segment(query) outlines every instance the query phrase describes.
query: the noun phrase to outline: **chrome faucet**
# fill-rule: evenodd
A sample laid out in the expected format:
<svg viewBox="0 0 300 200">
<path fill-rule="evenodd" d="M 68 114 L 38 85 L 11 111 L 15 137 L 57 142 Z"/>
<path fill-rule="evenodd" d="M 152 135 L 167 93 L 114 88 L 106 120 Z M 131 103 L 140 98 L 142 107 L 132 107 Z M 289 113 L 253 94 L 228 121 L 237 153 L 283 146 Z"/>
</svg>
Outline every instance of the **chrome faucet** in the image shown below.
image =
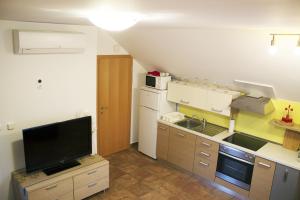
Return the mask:
<svg viewBox="0 0 300 200">
<path fill-rule="evenodd" d="M 204 118 L 202 120 L 203 125 L 203 129 L 207 128 L 206 127 L 207 120 Z"/>
<path fill-rule="evenodd" d="M 207 121 L 204 117 L 202 120 L 201 120 L 198 115 L 192 115 L 192 119 L 196 119 L 200 121 L 202 121 L 203 127 L 203 129 L 205 129 Z"/>
</svg>

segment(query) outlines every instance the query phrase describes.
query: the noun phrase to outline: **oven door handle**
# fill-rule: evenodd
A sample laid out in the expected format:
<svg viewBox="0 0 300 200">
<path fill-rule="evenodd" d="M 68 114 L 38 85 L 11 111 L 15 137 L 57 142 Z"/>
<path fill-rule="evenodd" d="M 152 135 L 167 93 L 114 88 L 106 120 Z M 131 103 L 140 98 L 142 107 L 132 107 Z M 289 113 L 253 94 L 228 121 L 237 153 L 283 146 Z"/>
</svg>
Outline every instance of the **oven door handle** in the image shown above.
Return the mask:
<svg viewBox="0 0 300 200">
<path fill-rule="evenodd" d="M 222 152 L 219 151 L 219 153 L 223 155 L 231 158 L 239 161 L 245 163 L 252 165 L 254 165 L 254 163 L 241 159 L 233 156 L 226 153 Z"/>
</svg>

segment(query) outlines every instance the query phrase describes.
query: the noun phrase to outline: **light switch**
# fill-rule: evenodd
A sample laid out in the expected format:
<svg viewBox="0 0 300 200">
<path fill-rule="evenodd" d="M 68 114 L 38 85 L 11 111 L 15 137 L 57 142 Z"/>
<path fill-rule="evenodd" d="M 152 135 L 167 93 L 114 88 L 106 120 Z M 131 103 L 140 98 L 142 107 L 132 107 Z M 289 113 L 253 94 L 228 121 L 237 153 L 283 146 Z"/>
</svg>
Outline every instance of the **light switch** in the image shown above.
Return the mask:
<svg viewBox="0 0 300 200">
<path fill-rule="evenodd" d="M 11 122 L 8 122 L 6 126 L 7 126 L 7 130 L 14 130 L 15 128 L 15 123 Z"/>
</svg>

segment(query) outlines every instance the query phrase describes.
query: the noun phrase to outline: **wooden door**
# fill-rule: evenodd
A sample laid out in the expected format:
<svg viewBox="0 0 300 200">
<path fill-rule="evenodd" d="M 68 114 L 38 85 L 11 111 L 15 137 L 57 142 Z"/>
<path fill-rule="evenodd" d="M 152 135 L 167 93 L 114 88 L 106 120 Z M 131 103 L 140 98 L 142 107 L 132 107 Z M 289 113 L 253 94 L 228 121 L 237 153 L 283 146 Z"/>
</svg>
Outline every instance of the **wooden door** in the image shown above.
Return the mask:
<svg viewBox="0 0 300 200">
<path fill-rule="evenodd" d="M 97 61 L 98 68 L 97 73 L 97 120 L 98 134 L 97 136 L 98 154 L 105 156 L 128 148 L 130 141 L 131 102 L 132 82 L 132 57 L 129 55 L 107 55 L 103 56 L 98 56 Z"/>
</svg>

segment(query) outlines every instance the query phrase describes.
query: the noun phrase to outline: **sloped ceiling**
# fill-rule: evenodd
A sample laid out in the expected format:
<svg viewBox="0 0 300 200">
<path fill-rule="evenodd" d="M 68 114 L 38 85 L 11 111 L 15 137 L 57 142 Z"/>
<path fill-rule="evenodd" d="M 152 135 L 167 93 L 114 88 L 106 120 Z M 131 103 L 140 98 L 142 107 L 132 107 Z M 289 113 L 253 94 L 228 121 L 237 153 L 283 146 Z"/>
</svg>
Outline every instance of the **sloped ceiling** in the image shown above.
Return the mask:
<svg viewBox="0 0 300 200">
<path fill-rule="evenodd" d="M 168 29 L 153 29 L 149 28 L 145 29 L 134 28 L 125 32 L 112 35 L 122 45 L 149 70 L 157 69 L 169 72 L 179 77 L 192 79 L 197 78 L 201 80 L 208 79 L 209 81 L 231 86 L 235 79 L 271 85 L 275 88 L 275 93 L 276 97 L 292 100 L 300 101 L 300 60 L 300 55 L 294 53 L 295 46 L 299 37 L 284 37 L 278 38 L 279 50 L 276 55 L 269 54 L 270 39 L 269 30 L 248 30 L 226 29 L 178 29 L 174 28 Z"/>
<path fill-rule="evenodd" d="M 143 14 L 144 18 L 134 27 L 126 31 L 117 33 L 109 33 L 123 46 L 142 64 L 149 70 L 154 69 L 160 69 L 182 77 L 204 79 L 223 84 L 232 85 L 233 80 L 237 79 L 272 85 L 276 89 L 275 93 L 278 98 L 300 101 L 300 55 L 295 55 L 293 51 L 298 39 L 297 37 L 278 37 L 279 51 L 276 55 L 270 55 L 268 51 L 271 38 L 269 34 L 273 32 L 288 33 L 300 33 L 300 0 L 294 0 L 183 0 L 179 1 L 169 0 L 84 0 L 53 0 L 49 1 L 29 0 L 0 0 L 0 19 L 57 23 L 72 24 L 81 24 L 92 25 L 85 17 L 88 10 L 94 10 L 102 6 L 110 6 L 122 11 L 133 11 Z"/>
</svg>

